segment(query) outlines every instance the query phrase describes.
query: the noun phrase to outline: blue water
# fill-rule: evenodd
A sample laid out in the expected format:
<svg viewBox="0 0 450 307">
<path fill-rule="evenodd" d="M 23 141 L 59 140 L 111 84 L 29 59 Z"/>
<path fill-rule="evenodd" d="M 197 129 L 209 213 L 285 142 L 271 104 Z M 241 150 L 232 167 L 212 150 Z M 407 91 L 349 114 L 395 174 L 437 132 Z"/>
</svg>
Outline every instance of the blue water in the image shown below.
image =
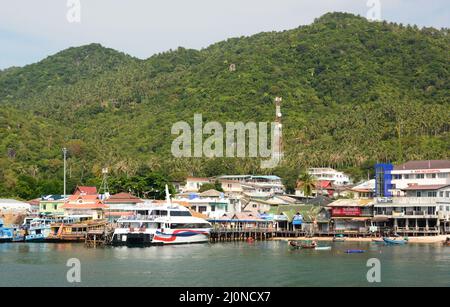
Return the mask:
<svg viewBox="0 0 450 307">
<path fill-rule="evenodd" d="M 108 248 L 86 249 L 83 244 L 47 244 L 43 243 L 29 244 L 0 244 L 0 286 L 193 286 L 289 286 L 450 286 L 450 248 L 439 245 L 425 245 L 387 246 L 370 243 L 334 243 L 331 251 L 291 250 L 285 242 L 272 241 L 249 244 L 244 242 L 196 245 L 188 245 L 141 248 Z M 370 268 L 366 266 L 369 258 L 378 258 L 381 262 L 381 283 L 368 283 L 366 276 L 367 272 Z M 81 264 L 81 283 L 68 283 L 66 276 L 69 269 L 66 265 L 69 258 L 78 258 Z M 367 251 L 363 254 L 345 254 L 346 249 L 362 249 Z"/>
</svg>

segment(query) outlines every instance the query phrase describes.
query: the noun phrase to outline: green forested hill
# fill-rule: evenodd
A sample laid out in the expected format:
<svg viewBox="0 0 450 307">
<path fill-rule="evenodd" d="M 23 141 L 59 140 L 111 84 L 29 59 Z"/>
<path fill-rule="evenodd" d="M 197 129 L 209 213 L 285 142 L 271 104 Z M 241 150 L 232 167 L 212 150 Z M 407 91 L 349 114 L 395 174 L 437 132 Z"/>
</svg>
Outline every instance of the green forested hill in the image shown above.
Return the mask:
<svg viewBox="0 0 450 307">
<path fill-rule="evenodd" d="M 410 159 L 436 159 L 449 157 L 450 139 L 449 62 L 450 40 L 447 29 L 440 30 L 380 22 L 374 23 L 350 14 L 333 13 L 323 16 L 310 25 L 287 31 L 262 33 L 249 37 L 232 38 L 198 51 L 181 48 L 153 56 L 146 60 L 139 60 L 96 44 L 65 50 L 36 64 L 0 73 L 0 102 L 4 107 L 0 121 L 0 195 L 28 197 L 46 192 L 50 181 L 62 178 L 60 147 L 69 147 L 70 184 L 96 182 L 102 167 L 109 166 L 116 178 L 157 170 L 176 179 L 188 174 L 209 175 L 235 173 L 274 172 L 292 179 L 302 167 L 328 165 L 349 171 L 357 178 L 365 177 L 376 161 L 400 162 Z M 194 113 L 201 113 L 205 121 L 272 121 L 274 116 L 273 100 L 277 96 L 283 96 L 284 134 L 286 157 L 282 166 L 274 170 L 259 170 L 259 161 L 248 159 L 173 159 L 170 153 L 172 124 L 180 120 L 192 121 Z M 236 71 L 229 72 L 230 64 L 236 64 Z M 28 187 L 28 195 L 22 191 Z"/>
</svg>

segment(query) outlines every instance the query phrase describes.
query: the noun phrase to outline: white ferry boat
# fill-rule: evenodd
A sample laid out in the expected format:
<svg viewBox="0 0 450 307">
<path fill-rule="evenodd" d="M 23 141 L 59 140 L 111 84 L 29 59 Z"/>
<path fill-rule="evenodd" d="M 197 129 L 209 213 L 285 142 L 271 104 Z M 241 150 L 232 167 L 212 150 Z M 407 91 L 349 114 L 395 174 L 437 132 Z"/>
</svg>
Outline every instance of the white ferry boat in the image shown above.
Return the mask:
<svg viewBox="0 0 450 307">
<path fill-rule="evenodd" d="M 172 204 L 166 187 L 167 200 L 166 204 L 158 206 L 139 206 L 132 208 L 135 215 L 122 218 L 117 221 L 118 225 L 113 234 L 112 244 L 116 246 L 124 245 L 129 246 L 143 246 L 173 244 L 205 243 L 209 241 L 210 232 L 212 227 L 210 223 L 203 219 L 194 217 L 188 209 L 178 204 Z"/>
</svg>

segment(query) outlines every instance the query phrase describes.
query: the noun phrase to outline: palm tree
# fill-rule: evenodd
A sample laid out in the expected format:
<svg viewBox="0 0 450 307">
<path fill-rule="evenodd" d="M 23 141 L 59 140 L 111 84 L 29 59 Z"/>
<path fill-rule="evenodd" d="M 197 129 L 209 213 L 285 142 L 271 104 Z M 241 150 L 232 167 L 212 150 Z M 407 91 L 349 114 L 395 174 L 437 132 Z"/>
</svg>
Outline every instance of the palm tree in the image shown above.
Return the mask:
<svg viewBox="0 0 450 307">
<path fill-rule="evenodd" d="M 315 188 L 316 182 L 315 177 L 310 174 L 306 172 L 303 173 L 298 176 L 298 188 L 299 186 L 302 190 L 305 196 L 308 197 L 312 195 L 312 192 Z"/>
</svg>

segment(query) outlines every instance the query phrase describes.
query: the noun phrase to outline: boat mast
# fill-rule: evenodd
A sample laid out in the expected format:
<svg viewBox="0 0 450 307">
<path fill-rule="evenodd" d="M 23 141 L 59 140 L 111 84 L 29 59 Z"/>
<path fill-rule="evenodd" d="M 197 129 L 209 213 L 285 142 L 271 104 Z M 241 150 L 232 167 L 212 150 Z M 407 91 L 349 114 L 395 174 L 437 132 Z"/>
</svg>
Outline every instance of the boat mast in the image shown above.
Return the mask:
<svg viewBox="0 0 450 307">
<path fill-rule="evenodd" d="M 165 187 L 166 199 L 166 203 L 169 207 L 171 205 L 171 201 L 170 196 L 168 185 L 166 183 Z"/>
</svg>

